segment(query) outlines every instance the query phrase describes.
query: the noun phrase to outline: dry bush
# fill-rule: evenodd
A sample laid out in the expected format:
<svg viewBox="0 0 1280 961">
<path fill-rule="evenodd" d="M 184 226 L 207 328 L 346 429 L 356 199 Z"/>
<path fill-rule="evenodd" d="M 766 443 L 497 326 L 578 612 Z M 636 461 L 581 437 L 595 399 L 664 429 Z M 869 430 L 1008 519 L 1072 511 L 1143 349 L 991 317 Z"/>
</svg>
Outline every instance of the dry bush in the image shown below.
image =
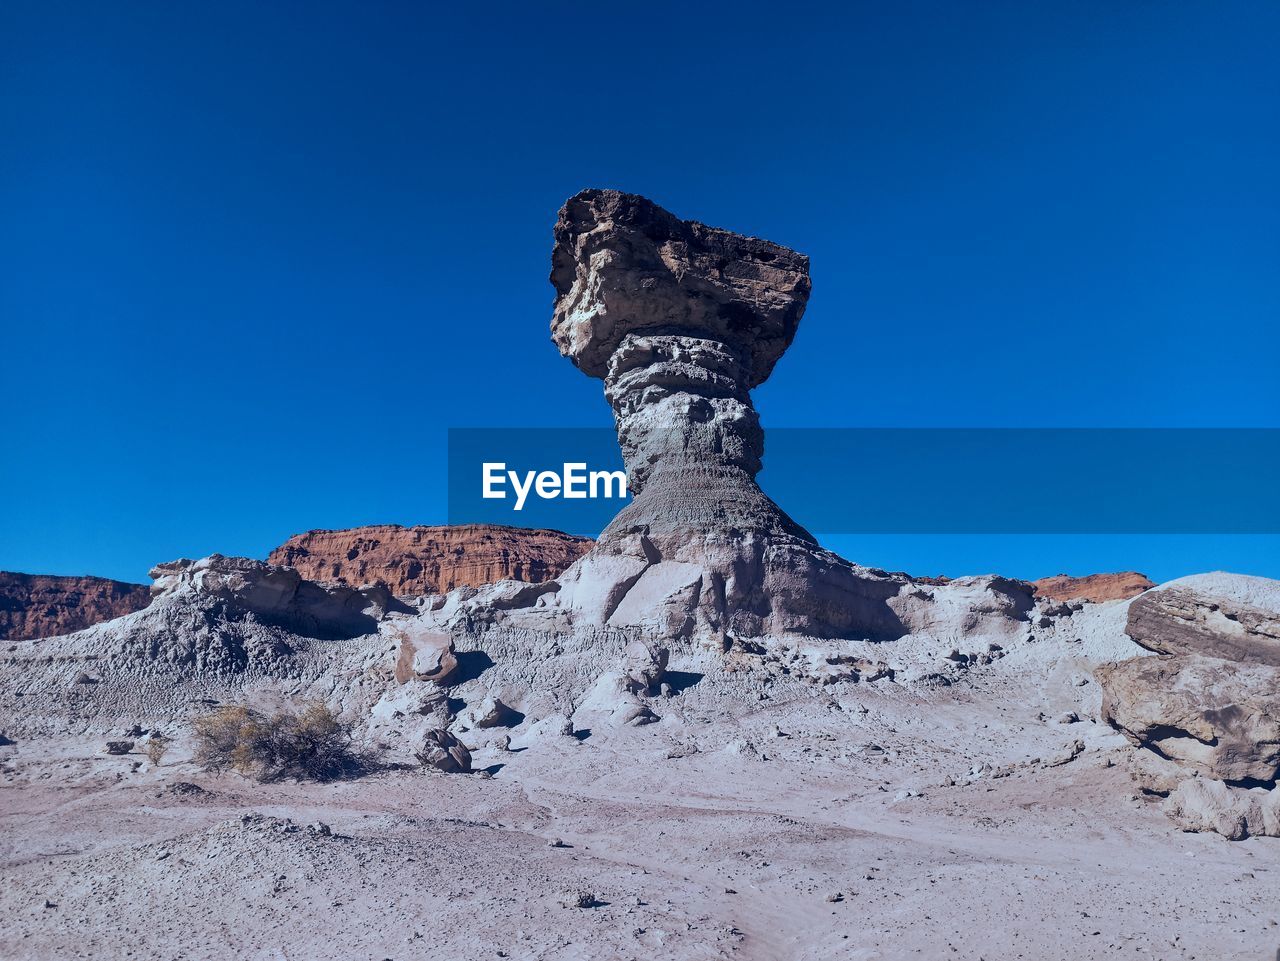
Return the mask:
<svg viewBox="0 0 1280 961">
<path fill-rule="evenodd" d="M 207 770 L 217 774 L 230 769 L 263 782 L 287 779 L 327 781 L 356 775 L 366 768 L 365 760 L 352 749 L 350 730 L 322 703 L 313 703 L 298 711 L 282 710 L 269 716 L 244 706 L 225 707 L 196 719 L 194 725 L 196 744 L 195 760 Z"/>
<path fill-rule="evenodd" d="M 155 732 L 150 737 L 146 745 L 146 752 L 149 760 L 152 766 L 159 766 L 164 755 L 172 741 L 159 732 Z"/>
</svg>

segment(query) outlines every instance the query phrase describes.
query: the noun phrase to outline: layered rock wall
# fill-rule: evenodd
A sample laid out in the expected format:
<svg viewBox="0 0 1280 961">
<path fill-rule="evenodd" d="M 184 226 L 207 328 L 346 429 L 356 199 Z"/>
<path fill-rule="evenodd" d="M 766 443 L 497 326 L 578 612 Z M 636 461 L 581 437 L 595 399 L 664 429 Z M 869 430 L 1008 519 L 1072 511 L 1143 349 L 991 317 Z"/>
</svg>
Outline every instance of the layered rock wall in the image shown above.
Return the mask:
<svg viewBox="0 0 1280 961">
<path fill-rule="evenodd" d="M 318 530 L 296 535 L 270 553 L 268 560 L 271 564 L 295 568 L 305 579 L 353 586 L 381 583 L 400 596 L 442 593 L 461 587 L 476 587 L 506 579 L 538 583 L 552 580 L 590 549 L 593 541 L 555 531 L 487 525 L 423 526 L 375 525 L 342 530 Z"/>
<path fill-rule="evenodd" d="M 101 622 L 111 620 L 144 608 L 150 603 L 151 597 L 148 586 L 95 577 L 74 577 L 0 572 L 0 639 L 15 641 L 68 634 Z"/>
</svg>

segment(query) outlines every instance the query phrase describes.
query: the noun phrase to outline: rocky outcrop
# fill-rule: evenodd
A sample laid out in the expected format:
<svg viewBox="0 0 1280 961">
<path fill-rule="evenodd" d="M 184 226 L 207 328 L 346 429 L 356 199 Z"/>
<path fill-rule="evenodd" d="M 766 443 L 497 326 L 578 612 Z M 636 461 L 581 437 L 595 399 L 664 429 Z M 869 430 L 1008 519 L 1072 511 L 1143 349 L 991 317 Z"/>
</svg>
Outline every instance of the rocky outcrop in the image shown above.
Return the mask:
<svg viewBox="0 0 1280 961">
<path fill-rule="evenodd" d="M 1037 596 L 1061 603 L 1072 601 L 1084 601 L 1095 603 L 1131 599 L 1156 585 L 1143 574 L 1135 572 L 1093 574 L 1079 577 L 1061 574 L 1032 581 Z"/>
<path fill-rule="evenodd" d="M 325 587 L 303 579 L 294 569 L 274 567 L 256 560 L 213 555 L 197 561 L 185 559 L 158 565 L 153 569 L 152 603 L 145 609 L 69 636 L 65 651 L 130 673 L 167 676 L 192 672 L 226 676 L 254 672 L 287 677 L 294 669 L 295 646 L 303 639 L 330 641 L 375 634 L 387 613 L 409 611 L 384 588 Z"/>
<path fill-rule="evenodd" d="M 1198 654 L 1241 662 L 1280 666 L 1280 582 L 1241 575 L 1208 574 L 1175 580 L 1135 600 L 1130 606 L 1126 631 L 1135 642 L 1148 649 L 1163 654 Z"/>
<path fill-rule="evenodd" d="M 1231 840 L 1242 840 L 1251 836 L 1280 837 L 1280 789 L 1267 790 L 1259 788 L 1245 789 L 1228 786 L 1221 782 L 1203 778 L 1193 778 L 1182 782 L 1170 793 L 1163 806 L 1164 812 L 1186 832 L 1215 832 Z"/>
<path fill-rule="evenodd" d="M 0 639 L 16 641 L 69 634 L 98 623 L 120 617 L 146 607 L 152 598 L 147 586 L 94 577 L 76 577 L 0 572 Z"/>
<path fill-rule="evenodd" d="M 471 755 L 466 746 L 454 735 L 443 729 L 437 729 L 427 732 L 417 753 L 418 760 L 425 767 L 433 768 L 446 773 L 466 773 L 471 771 Z"/>
<path fill-rule="evenodd" d="M 1103 689 L 1102 717 L 1134 741 L 1207 776 L 1229 782 L 1270 783 L 1280 774 L 1280 673 L 1271 668 L 1193 655 L 1164 658 L 1144 657 L 1098 668 L 1096 672 Z"/>
<path fill-rule="evenodd" d="M 610 190 L 586 190 L 569 200 L 558 215 L 550 279 L 557 293 L 551 328 L 553 342 L 584 373 L 605 380 L 634 499 L 606 528 L 592 552 L 562 576 L 560 602 L 598 624 L 647 627 L 667 636 L 702 631 L 718 636 L 787 633 L 884 639 L 901 636 L 904 627 L 885 602 L 897 593 L 903 580 L 855 567 L 826 551 L 762 492 L 754 479 L 762 464 L 764 438 L 749 392 L 766 379 L 795 335 L 810 292 L 808 258 L 780 245 L 679 219 L 645 198 Z"/>
<path fill-rule="evenodd" d="M 1165 811 L 1186 830 L 1211 830 L 1234 839 L 1256 834 L 1275 834 L 1279 829 L 1276 782 L 1280 772 L 1280 671 L 1276 627 L 1280 620 L 1280 581 L 1218 573 L 1184 578 L 1143 594 L 1129 606 L 1127 632 L 1136 642 L 1161 654 L 1102 666 L 1095 672 L 1103 691 L 1102 718 L 1139 745 L 1150 749 L 1201 776 L 1183 785 L 1169 796 Z"/>
<path fill-rule="evenodd" d="M 505 580 L 539 583 L 552 580 L 591 548 L 592 540 L 555 531 L 487 525 L 421 526 L 376 525 L 342 530 L 316 530 L 294 536 L 269 554 L 268 563 L 295 568 L 306 579 L 355 587 L 381 583 L 400 596 L 442 593 L 464 586 L 474 587 Z"/>
<path fill-rule="evenodd" d="M 231 558 L 216 554 L 197 561 L 185 559 L 158 565 L 150 571 L 154 581 L 150 592 L 157 598 L 197 597 L 232 620 L 250 616 L 259 623 L 279 627 L 299 636 L 323 639 L 351 638 L 376 631 L 379 618 L 390 610 L 405 610 L 385 588 L 326 587 L 304 579 L 296 570 L 245 558 Z"/>
</svg>

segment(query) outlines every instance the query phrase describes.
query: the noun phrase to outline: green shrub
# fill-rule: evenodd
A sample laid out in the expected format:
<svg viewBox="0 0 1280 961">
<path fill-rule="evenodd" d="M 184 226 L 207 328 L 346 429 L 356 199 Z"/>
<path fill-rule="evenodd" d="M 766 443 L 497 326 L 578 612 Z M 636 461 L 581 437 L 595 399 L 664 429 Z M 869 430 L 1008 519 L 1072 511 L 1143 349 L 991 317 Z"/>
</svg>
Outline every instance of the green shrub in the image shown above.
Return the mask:
<svg viewBox="0 0 1280 961">
<path fill-rule="evenodd" d="M 350 730 L 322 703 L 313 703 L 299 711 L 281 710 L 269 716 L 245 706 L 226 707 L 196 719 L 194 725 L 196 744 L 195 760 L 207 770 L 216 773 L 232 770 L 263 782 L 287 779 L 327 781 L 356 775 L 366 767 L 364 761 L 352 748 Z"/>
</svg>

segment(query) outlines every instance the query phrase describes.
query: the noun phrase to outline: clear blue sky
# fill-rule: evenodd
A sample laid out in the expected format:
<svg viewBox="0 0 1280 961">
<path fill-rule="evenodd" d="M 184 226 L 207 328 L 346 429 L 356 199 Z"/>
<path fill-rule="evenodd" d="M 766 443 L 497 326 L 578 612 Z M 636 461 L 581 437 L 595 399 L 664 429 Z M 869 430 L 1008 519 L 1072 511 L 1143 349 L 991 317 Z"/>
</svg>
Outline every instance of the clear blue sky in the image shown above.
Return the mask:
<svg viewBox="0 0 1280 961">
<path fill-rule="evenodd" d="M 776 4 L 63 3 L 41 0 L 0 4 L 0 411 L 0 569 L 142 578 L 152 562 L 213 552 L 259 556 L 297 530 L 381 522 L 443 521 L 447 426 L 609 425 L 600 386 L 562 360 L 548 340 L 550 229 L 561 201 L 586 185 L 643 192 L 681 215 L 776 240 L 812 255 L 814 294 L 796 343 L 755 399 L 767 426 L 1280 426 L 1280 7 L 1273 2 L 873 3 Z M 1276 538 L 988 538 L 916 536 L 828 539 L 852 559 L 921 573 L 999 571 L 1019 576 L 1137 566 L 1160 578 L 1217 566 L 1280 576 Z"/>
</svg>

